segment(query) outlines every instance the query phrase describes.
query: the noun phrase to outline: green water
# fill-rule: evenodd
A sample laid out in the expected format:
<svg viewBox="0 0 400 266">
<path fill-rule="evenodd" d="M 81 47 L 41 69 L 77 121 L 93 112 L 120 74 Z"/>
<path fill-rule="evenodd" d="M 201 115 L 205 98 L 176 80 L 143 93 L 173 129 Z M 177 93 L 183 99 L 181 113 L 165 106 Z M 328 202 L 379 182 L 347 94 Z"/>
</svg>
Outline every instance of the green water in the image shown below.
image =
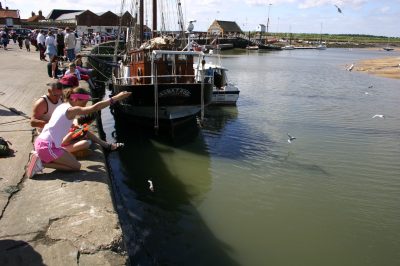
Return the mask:
<svg viewBox="0 0 400 266">
<path fill-rule="evenodd" d="M 113 154 L 109 157 L 115 177 L 114 183 L 133 265 L 363 265 L 400 265 L 400 101 L 400 81 L 382 78 L 345 70 L 345 65 L 363 59 L 387 56 L 384 52 L 361 50 L 330 49 L 321 51 L 233 52 L 224 53 L 223 63 L 229 70 L 229 77 L 242 90 L 237 106 L 207 109 L 205 125 L 194 138 L 183 143 L 169 141 L 159 138 L 148 138 L 135 129 L 126 130 L 117 128 L 117 137 L 127 143 L 127 148 L 119 154 Z M 113 116 L 103 112 L 104 126 L 110 137 L 114 128 Z M 287 132 L 297 138 L 290 145 L 287 141 Z M 148 179 L 154 182 L 155 192 L 148 190 Z M 371 118 L 374 114 L 385 114 L 385 119 Z"/>
</svg>

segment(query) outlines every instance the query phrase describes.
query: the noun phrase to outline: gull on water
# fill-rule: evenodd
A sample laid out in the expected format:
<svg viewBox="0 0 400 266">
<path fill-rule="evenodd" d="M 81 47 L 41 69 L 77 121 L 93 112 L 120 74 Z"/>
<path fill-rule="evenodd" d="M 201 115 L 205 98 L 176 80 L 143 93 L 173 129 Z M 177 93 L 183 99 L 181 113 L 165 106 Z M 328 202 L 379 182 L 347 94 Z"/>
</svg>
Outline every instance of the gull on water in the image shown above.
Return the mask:
<svg viewBox="0 0 400 266">
<path fill-rule="evenodd" d="M 297 138 L 293 137 L 288 133 L 287 132 L 288 138 L 289 136 L 288 143 L 293 143 L 291 142 Z"/>
<path fill-rule="evenodd" d="M 347 71 L 352 71 L 354 67 L 354 64 L 351 64 L 347 69 Z"/>
<path fill-rule="evenodd" d="M 384 118 L 386 117 L 382 114 L 375 114 L 375 115 L 371 117 L 373 118 Z"/>
</svg>

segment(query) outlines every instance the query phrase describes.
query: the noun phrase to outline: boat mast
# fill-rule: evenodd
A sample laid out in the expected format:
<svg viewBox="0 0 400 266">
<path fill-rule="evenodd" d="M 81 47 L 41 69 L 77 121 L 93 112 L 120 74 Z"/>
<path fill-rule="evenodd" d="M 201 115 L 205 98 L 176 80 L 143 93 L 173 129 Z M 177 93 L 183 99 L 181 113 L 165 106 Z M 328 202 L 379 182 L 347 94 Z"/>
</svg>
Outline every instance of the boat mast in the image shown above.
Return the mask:
<svg viewBox="0 0 400 266">
<path fill-rule="evenodd" d="M 185 40 L 185 33 L 183 17 L 181 2 L 180 0 L 177 1 L 178 7 L 178 23 L 180 27 L 181 35 L 181 49 L 183 48 L 185 43 L 184 38 Z"/>
<path fill-rule="evenodd" d="M 139 35 L 140 46 L 144 41 L 144 11 L 143 0 L 140 0 L 139 12 L 140 20 L 140 37 Z"/>
<path fill-rule="evenodd" d="M 270 19 L 269 21 L 270 9 L 272 4 L 270 3 L 269 2 L 268 11 L 267 23 L 266 30 L 266 38 L 267 38 L 266 42 L 268 42 L 268 37 L 269 27 L 269 23 Z"/>
<path fill-rule="evenodd" d="M 152 36 L 153 38 L 157 37 L 157 0 L 153 0 L 153 29 Z"/>
</svg>

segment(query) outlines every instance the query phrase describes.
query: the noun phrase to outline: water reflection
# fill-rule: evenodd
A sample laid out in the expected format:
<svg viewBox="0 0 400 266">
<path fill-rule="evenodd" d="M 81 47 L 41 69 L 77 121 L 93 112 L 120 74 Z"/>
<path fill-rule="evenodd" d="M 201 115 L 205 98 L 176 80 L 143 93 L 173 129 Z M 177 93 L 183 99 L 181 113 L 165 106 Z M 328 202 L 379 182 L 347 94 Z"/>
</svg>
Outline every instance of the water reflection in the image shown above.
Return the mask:
<svg viewBox="0 0 400 266">
<path fill-rule="evenodd" d="M 121 152 L 110 154 L 109 161 L 114 177 L 113 181 L 119 210 L 122 216 L 122 223 L 127 240 L 132 265 L 237 265 L 229 256 L 230 247 L 216 238 L 197 211 L 195 205 L 201 201 L 204 194 L 209 191 L 211 182 L 210 167 L 210 158 L 202 135 L 198 133 L 190 143 L 174 142 L 168 137 L 162 136 L 149 137 L 147 133 L 138 128 L 117 120 L 115 126 L 117 140 L 125 143 L 126 147 Z M 150 191 L 148 180 L 152 180 L 154 187 L 154 192 Z"/>
<path fill-rule="evenodd" d="M 206 109 L 205 114 L 205 120 L 206 120 L 204 128 L 209 131 L 220 132 L 222 131 L 227 124 L 232 123 L 236 121 L 238 117 L 238 110 L 236 106 L 227 106 L 223 107 L 215 106 L 211 106 Z"/>
</svg>

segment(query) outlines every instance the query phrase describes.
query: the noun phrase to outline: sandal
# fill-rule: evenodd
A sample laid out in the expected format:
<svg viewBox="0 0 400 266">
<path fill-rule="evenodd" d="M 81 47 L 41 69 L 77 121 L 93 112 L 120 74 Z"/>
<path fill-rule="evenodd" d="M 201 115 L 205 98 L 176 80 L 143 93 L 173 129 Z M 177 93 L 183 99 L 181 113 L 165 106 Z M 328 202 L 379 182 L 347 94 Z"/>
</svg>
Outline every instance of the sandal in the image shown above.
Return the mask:
<svg viewBox="0 0 400 266">
<path fill-rule="evenodd" d="M 124 147 L 125 144 L 123 143 L 109 143 L 107 147 L 106 148 L 105 147 L 106 151 L 111 152 L 116 151 Z M 114 149 L 113 147 L 114 144 Z"/>
</svg>

